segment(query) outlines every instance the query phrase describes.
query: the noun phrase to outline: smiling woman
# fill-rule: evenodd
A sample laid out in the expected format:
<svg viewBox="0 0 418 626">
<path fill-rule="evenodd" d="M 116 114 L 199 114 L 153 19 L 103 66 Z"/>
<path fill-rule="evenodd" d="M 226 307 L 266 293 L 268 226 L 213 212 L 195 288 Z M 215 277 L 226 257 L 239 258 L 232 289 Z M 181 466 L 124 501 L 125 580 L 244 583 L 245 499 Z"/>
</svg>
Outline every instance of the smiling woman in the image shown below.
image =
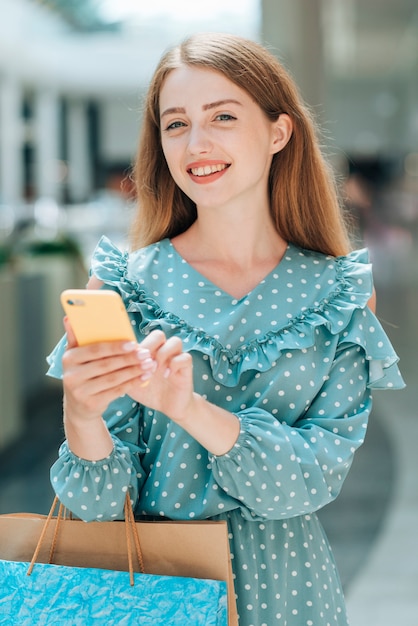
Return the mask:
<svg viewBox="0 0 418 626">
<path fill-rule="evenodd" d="M 291 138 L 292 124 L 288 115 L 283 113 L 274 121 L 269 119 L 247 92 L 218 72 L 198 67 L 183 66 L 170 72 L 163 83 L 160 95 L 160 108 L 161 140 L 165 158 L 172 178 L 185 195 L 192 200 L 200 211 L 210 210 L 214 220 L 218 220 L 217 213 L 221 211 L 224 218 L 229 214 L 232 220 L 243 219 L 247 212 L 246 207 L 257 207 L 258 219 L 262 219 L 263 223 L 270 221 L 270 211 L 267 191 L 270 166 L 273 155 L 280 151 Z M 185 251 L 186 235 L 177 241 L 188 258 L 192 252 Z M 238 217 L 233 214 L 234 205 L 238 210 Z M 207 214 L 201 214 L 202 219 L 208 219 Z"/>
<path fill-rule="evenodd" d="M 190 37 L 182 46 L 173 49 L 163 56 L 151 82 L 146 102 L 140 147 L 135 169 L 140 210 L 132 231 L 133 246 L 146 245 L 167 236 L 172 237 L 184 232 L 196 219 L 196 201 L 179 182 L 186 166 L 201 167 L 201 157 L 190 159 L 191 154 L 206 152 L 205 159 L 212 158 L 207 149 L 214 135 L 232 135 L 231 145 L 241 136 L 247 151 L 246 160 L 241 159 L 241 186 L 248 171 L 251 180 L 262 172 L 251 170 L 262 167 L 266 175 L 262 201 L 265 209 L 266 201 L 277 232 L 286 240 L 291 240 L 304 247 L 336 255 L 345 254 L 349 249 L 349 243 L 331 171 L 320 150 L 314 123 L 291 78 L 275 57 L 258 44 L 249 41 L 247 47 L 240 46 L 241 38 L 222 34 Z M 189 103 L 187 113 L 195 116 L 199 107 L 212 122 L 203 126 L 203 117 L 190 125 L 187 117 L 179 117 L 180 110 L 186 115 L 185 93 L 192 97 L 193 82 L 189 78 L 199 75 L 199 95 L 207 93 L 212 96 L 198 103 L 194 95 L 192 112 Z M 173 148 L 177 149 L 187 133 L 189 162 L 182 163 L 175 179 L 168 163 Z M 229 99 L 229 108 L 217 108 L 215 117 L 211 105 Z M 275 145 L 267 147 L 265 132 L 274 132 Z M 257 161 L 254 156 L 265 149 L 269 152 L 266 162 Z M 228 182 L 239 171 L 236 167 L 228 170 Z M 172 127 L 167 122 L 168 109 L 175 114 L 170 120 Z M 237 159 L 244 145 L 234 147 Z M 231 55 L 224 55 L 224 46 L 231 47 Z M 229 155 L 224 154 L 221 163 L 229 163 Z M 167 97 L 168 86 L 172 86 L 169 101 Z M 159 149 L 163 144 L 164 158 Z M 240 203 L 240 222 L 243 209 Z M 200 200 L 207 202 L 206 195 Z"/>
<path fill-rule="evenodd" d="M 344 601 L 334 558 L 316 512 L 338 496 L 357 449 L 363 443 L 372 404 L 371 389 L 401 388 L 403 383 L 392 346 L 368 305 L 374 287 L 366 250 L 351 251 L 332 176 L 320 150 L 313 122 L 292 81 L 278 61 L 259 44 L 229 34 L 194 35 L 162 56 L 148 90 L 135 172 L 138 206 L 130 253 L 123 253 L 104 237 L 93 253 L 91 287 L 103 286 L 121 293 L 139 343 L 108 342 L 78 347 L 71 326 L 66 322 L 67 336 L 50 355 L 50 375 L 63 376 L 65 441 L 51 472 L 53 485 L 63 504 L 85 520 L 121 518 L 127 491 L 138 516 L 224 520 L 228 524 L 240 626 L 348 626 Z"/>
</svg>

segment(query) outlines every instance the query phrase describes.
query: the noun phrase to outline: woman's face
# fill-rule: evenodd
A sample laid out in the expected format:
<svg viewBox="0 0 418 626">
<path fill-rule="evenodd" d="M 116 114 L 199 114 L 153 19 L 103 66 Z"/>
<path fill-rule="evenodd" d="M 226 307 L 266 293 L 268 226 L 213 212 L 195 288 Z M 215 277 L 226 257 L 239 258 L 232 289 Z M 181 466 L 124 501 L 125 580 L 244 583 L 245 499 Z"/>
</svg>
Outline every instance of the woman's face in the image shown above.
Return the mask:
<svg viewBox="0 0 418 626">
<path fill-rule="evenodd" d="M 270 121 L 248 93 L 217 71 L 187 66 L 183 66 L 170 72 L 163 84 L 160 94 L 161 139 L 163 151 L 172 177 L 185 194 L 195 202 L 198 208 L 237 205 L 243 207 L 243 203 L 252 203 L 255 208 L 259 208 L 259 202 L 267 203 L 268 193 L 268 176 L 272 158 L 289 140 L 282 128 L 291 123 L 287 115 L 281 115 L 275 123 Z"/>
</svg>

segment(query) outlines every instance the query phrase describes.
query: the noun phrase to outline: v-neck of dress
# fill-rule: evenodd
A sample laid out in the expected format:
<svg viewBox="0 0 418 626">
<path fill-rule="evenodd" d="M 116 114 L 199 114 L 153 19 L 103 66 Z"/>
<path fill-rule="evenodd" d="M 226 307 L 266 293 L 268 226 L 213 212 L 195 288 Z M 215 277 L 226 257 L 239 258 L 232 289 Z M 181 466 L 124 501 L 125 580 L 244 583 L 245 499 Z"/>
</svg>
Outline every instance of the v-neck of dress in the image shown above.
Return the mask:
<svg viewBox="0 0 418 626">
<path fill-rule="evenodd" d="M 292 248 L 292 244 L 288 243 L 281 258 L 275 266 L 251 289 L 242 296 L 238 298 L 224 289 L 220 287 L 204 274 L 198 270 L 180 254 L 173 244 L 170 239 L 166 238 L 165 241 L 172 252 L 183 265 L 187 267 L 189 271 L 193 272 L 199 279 L 207 285 L 212 287 L 217 295 L 221 295 L 221 294 L 231 300 L 231 304 L 236 304 L 246 300 L 254 293 L 259 286 L 266 283 L 270 277 L 277 273 L 285 257 Z"/>
</svg>

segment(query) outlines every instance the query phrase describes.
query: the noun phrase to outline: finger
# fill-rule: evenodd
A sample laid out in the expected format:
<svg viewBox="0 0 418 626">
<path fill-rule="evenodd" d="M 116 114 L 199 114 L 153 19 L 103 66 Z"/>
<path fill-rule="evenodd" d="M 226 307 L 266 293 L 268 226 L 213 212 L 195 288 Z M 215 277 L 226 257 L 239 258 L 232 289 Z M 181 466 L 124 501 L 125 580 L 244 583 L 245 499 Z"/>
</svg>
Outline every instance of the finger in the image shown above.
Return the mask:
<svg viewBox="0 0 418 626">
<path fill-rule="evenodd" d="M 63 320 L 64 326 L 67 336 L 67 349 L 70 349 L 77 346 L 78 344 L 75 336 L 67 316 L 65 316 Z"/>
<path fill-rule="evenodd" d="M 191 354 L 183 352 L 179 355 L 173 357 L 168 364 L 164 372 L 164 377 L 167 378 L 171 377 L 173 375 L 180 375 L 185 378 L 189 378 L 192 374 L 193 368 L 193 362 Z"/>
<path fill-rule="evenodd" d="M 121 357 L 125 360 L 124 364 L 135 364 L 139 363 L 146 364 L 151 358 L 150 350 L 145 349 L 139 344 L 133 341 L 129 342 L 123 341 L 100 342 L 88 344 L 83 346 L 78 346 L 70 326 L 68 327 L 69 337 L 69 342 L 67 351 L 65 356 L 67 361 L 80 365 L 112 358 L 113 357 Z M 78 348 L 73 351 L 72 348 Z"/>
<path fill-rule="evenodd" d="M 143 349 L 149 350 L 152 355 L 157 351 L 164 345 L 167 340 L 165 335 L 163 331 L 159 330 L 154 330 L 146 337 L 145 337 L 139 345 Z"/>
<path fill-rule="evenodd" d="M 123 361 L 119 358 L 112 358 L 86 364 L 81 367 L 70 368 L 64 371 L 64 385 L 66 389 L 71 390 L 74 397 L 83 398 L 99 395 L 108 392 L 112 395 L 116 394 L 123 395 L 125 385 L 140 381 L 144 371 L 138 362 L 134 365 L 123 366 Z"/>
<path fill-rule="evenodd" d="M 125 372 L 131 370 L 128 377 L 133 378 L 149 377 L 157 370 L 157 362 L 152 359 L 148 350 L 141 349 L 137 344 L 125 346 L 119 347 L 120 342 L 111 342 L 111 344 L 94 344 L 67 350 L 62 356 L 63 372 L 71 373 L 78 378 L 79 384 L 106 376 L 116 375 L 118 371 Z"/>
<path fill-rule="evenodd" d="M 181 339 L 177 337 L 171 337 L 159 348 L 155 355 L 155 358 L 160 365 L 171 359 L 175 356 L 181 354 L 183 351 L 183 347 Z"/>
<path fill-rule="evenodd" d="M 164 378 L 168 378 L 170 374 L 173 361 L 176 357 L 180 357 L 183 353 L 182 341 L 176 337 L 172 337 L 162 346 L 155 356 L 155 359 L 158 365 L 158 371 L 163 374 Z"/>
</svg>

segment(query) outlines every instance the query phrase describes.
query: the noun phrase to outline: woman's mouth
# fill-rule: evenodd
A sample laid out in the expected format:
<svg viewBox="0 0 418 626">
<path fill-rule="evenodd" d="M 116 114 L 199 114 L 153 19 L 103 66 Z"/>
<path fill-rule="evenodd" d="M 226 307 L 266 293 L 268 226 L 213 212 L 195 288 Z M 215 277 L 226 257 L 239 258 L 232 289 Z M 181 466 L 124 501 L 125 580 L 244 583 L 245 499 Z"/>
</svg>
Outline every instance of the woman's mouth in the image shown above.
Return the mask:
<svg viewBox="0 0 418 626">
<path fill-rule="evenodd" d="M 216 173 L 220 172 L 226 169 L 231 165 L 227 164 L 223 164 L 219 163 L 219 164 L 210 165 L 206 165 L 202 166 L 189 168 L 188 171 L 190 173 L 194 176 L 201 177 L 209 176 Z"/>
</svg>

